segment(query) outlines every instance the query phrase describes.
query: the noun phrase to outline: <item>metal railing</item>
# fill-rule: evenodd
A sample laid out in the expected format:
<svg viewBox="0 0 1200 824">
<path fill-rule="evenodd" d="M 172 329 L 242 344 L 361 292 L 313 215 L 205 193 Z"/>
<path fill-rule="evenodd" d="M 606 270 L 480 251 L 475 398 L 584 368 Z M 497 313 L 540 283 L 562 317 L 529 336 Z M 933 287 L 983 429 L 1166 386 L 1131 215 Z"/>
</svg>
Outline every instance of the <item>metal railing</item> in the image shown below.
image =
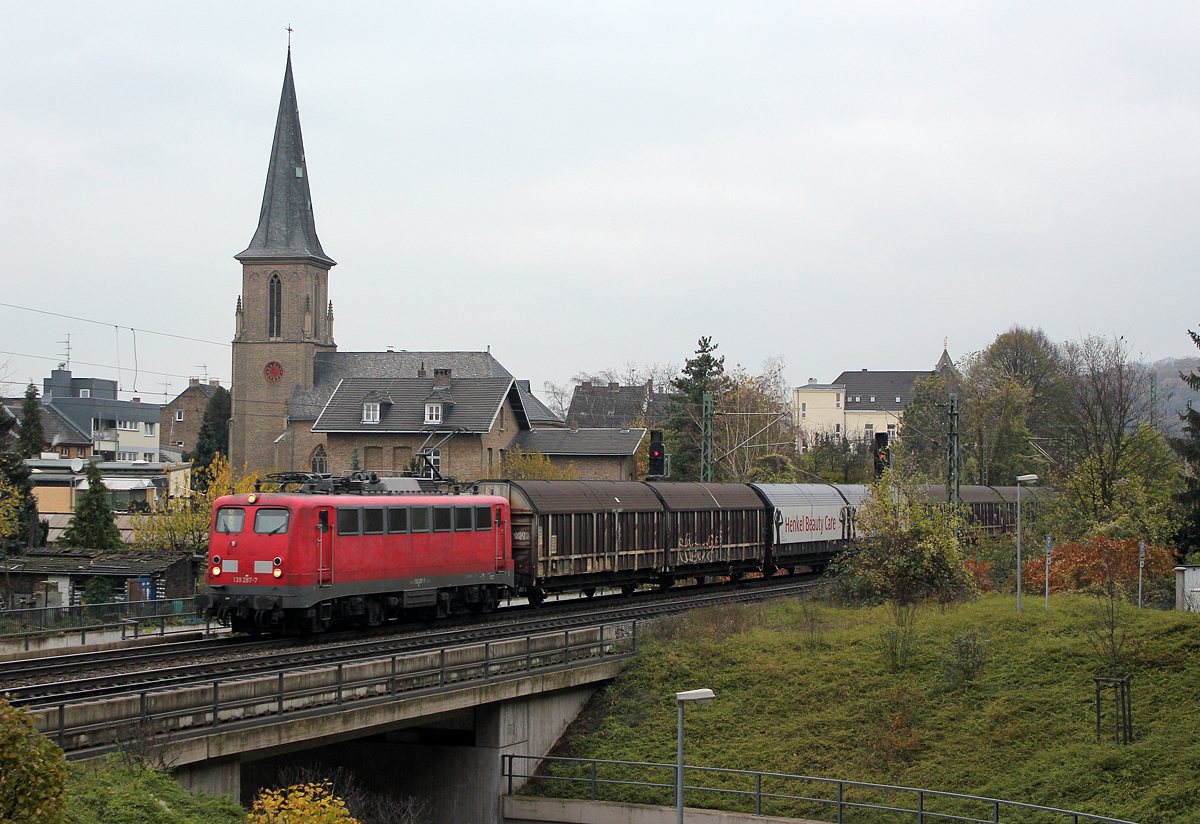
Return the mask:
<svg viewBox="0 0 1200 824">
<path fill-rule="evenodd" d="M 177 598 L 97 604 L 9 609 L 0 613 L 0 642 L 23 641 L 25 650 L 29 650 L 32 639 L 52 635 L 80 636 L 80 644 L 84 644 L 88 634 L 112 630 L 121 630 L 123 639 L 129 634 L 138 637 L 141 624 L 153 624 L 165 635 L 167 622 L 198 623 L 201 617 L 193 611 L 193 600 L 189 598 Z"/>
<path fill-rule="evenodd" d="M 514 638 L 405 654 L 374 657 L 348 663 L 306 665 L 265 675 L 232 676 L 191 686 L 178 686 L 129 693 L 111 698 L 42 704 L 30 707 L 36 728 L 68 752 L 119 747 L 127 741 L 164 741 L 246 723 L 272 723 L 289 713 L 336 712 L 349 705 L 362 706 L 488 682 L 522 678 L 528 674 L 567 669 L 634 655 L 637 632 L 627 632 L 629 622 L 518 636 Z"/>
<path fill-rule="evenodd" d="M 891 785 L 775 773 L 703 767 L 684 766 L 685 774 L 701 774 L 705 784 L 685 784 L 685 793 L 706 794 L 713 803 L 710 809 L 805 819 L 832 812 L 838 824 L 844 824 L 846 814 L 853 810 L 871 811 L 884 815 L 854 816 L 854 822 L 912 821 L 921 824 L 950 821 L 995 824 L 1002 822 L 1107 822 L 1111 824 L 1136 824 L 1120 819 L 1001 799 Z M 507 780 L 509 796 L 527 780 L 549 784 L 556 782 L 586 787 L 589 801 L 605 800 L 673 806 L 676 764 L 669 764 L 507 754 L 502 756 L 502 774 Z M 637 779 L 648 770 L 667 774 L 663 783 Z M 610 787 L 625 788 L 624 798 L 617 798 L 615 791 L 603 800 L 601 790 Z M 533 761 L 533 773 L 516 771 L 517 760 Z M 642 788 L 644 792 L 635 792 L 631 801 L 629 788 Z M 790 792 L 783 791 L 790 787 L 801 787 Z M 580 798 L 573 793 L 565 797 Z"/>
</svg>

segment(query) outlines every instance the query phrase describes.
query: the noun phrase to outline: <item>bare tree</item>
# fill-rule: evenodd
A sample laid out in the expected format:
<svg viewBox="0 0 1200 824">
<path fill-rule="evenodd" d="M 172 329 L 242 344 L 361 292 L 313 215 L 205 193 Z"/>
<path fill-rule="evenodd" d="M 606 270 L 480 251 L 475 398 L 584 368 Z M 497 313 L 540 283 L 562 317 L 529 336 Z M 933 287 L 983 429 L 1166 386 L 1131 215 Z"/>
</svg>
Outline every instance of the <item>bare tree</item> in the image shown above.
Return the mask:
<svg viewBox="0 0 1200 824">
<path fill-rule="evenodd" d="M 765 360 L 761 374 L 753 375 L 739 364 L 725 374 L 718 406 L 714 435 L 716 457 L 730 480 L 745 481 L 762 461 L 769 456 L 790 454 L 794 451 L 795 435 L 792 422 L 790 388 L 783 373 L 785 361 L 781 356 Z"/>
<path fill-rule="evenodd" d="M 1139 426 L 1148 422 L 1151 410 L 1145 365 L 1130 358 L 1130 344 L 1122 337 L 1087 336 L 1082 341 L 1064 343 L 1066 390 L 1063 419 L 1067 429 L 1066 437 L 1078 470 L 1090 474 L 1096 498 L 1092 506 L 1111 508 L 1117 482 L 1130 474 L 1143 474 L 1146 469 L 1143 464 L 1153 456 L 1149 451 L 1137 448 L 1141 440 L 1134 437 Z"/>
</svg>

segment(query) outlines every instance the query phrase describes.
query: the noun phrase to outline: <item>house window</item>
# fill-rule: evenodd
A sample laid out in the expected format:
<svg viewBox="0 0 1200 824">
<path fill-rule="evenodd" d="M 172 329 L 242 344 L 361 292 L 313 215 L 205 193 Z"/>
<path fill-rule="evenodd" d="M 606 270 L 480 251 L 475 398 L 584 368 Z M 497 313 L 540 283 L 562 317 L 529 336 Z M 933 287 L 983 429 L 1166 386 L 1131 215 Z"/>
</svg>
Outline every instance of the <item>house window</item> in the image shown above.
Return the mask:
<svg viewBox="0 0 1200 824">
<path fill-rule="evenodd" d="M 865 424 L 864 429 L 864 436 L 867 441 L 873 441 L 874 435 L 874 424 Z"/>
<path fill-rule="evenodd" d="M 184 419 L 184 411 L 182 409 L 175 411 L 175 422 L 182 422 Z"/>
<path fill-rule="evenodd" d="M 131 462 L 137 459 L 137 453 L 133 452 L 117 452 L 115 457 L 116 461 L 123 462 Z"/>
<path fill-rule="evenodd" d="M 155 463 L 155 453 L 142 453 L 142 460 L 148 463 Z"/>
<path fill-rule="evenodd" d="M 137 421 L 118 420 L 116 429 L 130 431 L 137 431 L 139 428 Z"/>
<path fill-rule="evenodd" d="M 90 398 L 90 389 L 81 389 L 79 395 L 80 398 Z"/>
<path fill-rule="evenodd" d="M 895 401 L 897 404 L 901 403 L 901 398 L 900 396 L 896 396 Z"/>
<path fill-rule="evenodd" d="M 281 330 L 282 285 L 278 274 L 272 276 L 269 283 L 268 308 L 268 338 L 281 338 Z"/>
<path fill-rule="evenodd" d="M 327 454 L 323 445 L 318 445 L 313 453 L 311 461 L 311 471 L 320 474 L 324 474 L 328 472 Z"/>
<path fill-rule="evenodd" d="M 839 423 L 835 423 L 835 434 L 841 435 L 841 424 Z"/>
<path fill-rule="evenodd" d="M 835 408 L 841 408 L 841 393 L 835 393 Z"/>
<path fill-rule="evenodd" d="M 888 431 L 889 441 L 895 438 L 896 434 L 897 428 L 895 424 L 888 424 Z"/>
<path fill-rule="evenodd" d="M 148 436 L 152 436 L 156 434 L 155 433 L 156 424 L 152 422 L 143 422 L 143 428 L 144 434 Z"/>
<path fill-rule="evenodd" d="M 424 449 L 417 453 L 421 456 L 420 465 L 420 477 L 433 478 L 440 476 L 440 448 L 435 448 L 431 450 Z"/>
<path fill-rule="evenodd" d="M 436 424 L 441 422 L 442 418 L 442 405 L 439 403 L 429 403 L 425 405 L 425 424 Z"/>
<path fill-rule="evenodd" d="M 362 423 L 378 423 L 380 419 L 380 404 L 377 402 L 368 402 L 363 404 L 362 411 Z"/>
<path fill-rule="evenodd" d="M 876 399 L 875 396 L 870 396 L 870 399 L 869 399 L 871 403 L 874 403 Z"/>
<path fill-rule="evenodd" d="M 185 445 L 185 441 L 181 440 L 175 440 L 174 442 L 173 440 L 173 445 L 179 447 L 184 447 Z"/>
<path fill-rule="evenodd" d="M 70 450 L 68 446 L 61 446 L 59 449 L 59 454 L 60 458 L 70 458 Z"/>
<path fill-rule="evenodd" d="M 802 403 L 801 406 L 801 416 L 802 418 L 806 418 L 806 403 Z"/>
</svg>

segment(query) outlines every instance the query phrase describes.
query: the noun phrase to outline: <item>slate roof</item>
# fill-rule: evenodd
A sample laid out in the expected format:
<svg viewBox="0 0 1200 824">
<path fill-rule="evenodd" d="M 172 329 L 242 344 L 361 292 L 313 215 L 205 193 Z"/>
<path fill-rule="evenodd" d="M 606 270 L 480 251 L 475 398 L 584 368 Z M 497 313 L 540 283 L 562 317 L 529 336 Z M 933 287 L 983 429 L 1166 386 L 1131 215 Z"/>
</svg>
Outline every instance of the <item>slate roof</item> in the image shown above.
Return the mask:
<svg viewBox="0 0 1200 824">
<path fill-rule="evenodd" d="M 418 351 L 374 352 L 317 352 L 314 358 L 314 381 L 311 389 L 296 391 L 290 401 L 288 412 L 290 419 L 315 421 L 326 406 L 340 382 L 347 379 L 416 379 L 421 368 L 431 377 L 434 369 L 451 369 L 452 379 L 465 378 L 512 378 L 511 374 L 488 352 L 451 351 L 447 352 Z"/>
<path fill-rule="evenodd" d="M 304 259 L 329 267 L 336 263 L 324 253 L 316 233 L 289 49 L 265 189 L 257 230 L 249 246 L 234 258 L 244 262 L 259 259 Z"/>
<path fill-rule="evenodd" d="M 444 407 L 442 423 L 431 425 L 424 424 L 424 403 L 434 390 L 434 380 L 430 378 L 346 378 L 340 382 L 312 427 L 313 432 L 360 432 L 411 433 L 454 430 L 477 433 L 489 432 L 505 398 L 515 386 L 512 377 L 492 378 L 454 378 L 446 389 L 456 399 L 453 406 Z M 379 423 L 363 423 L 361 419 L 364 399 L 372 392 L 385 393 L 393 399 L 393 404 L 381 404 Z"/>
<path fill-rule="evenodd" d="M 563 426 L 564 422 L 539 399 L 533 394 L 530 388 L 530 382 L 526 380 L 517 380 L 516 385 L 521 403 L 525 411 L 526 417 L 531 427 L 538 424 L 549 426 Z"/>
<path fill-rule="evenodd" d="M 579 429 L 532 429 L 519 433 L 513 445 L 527 452 L 539 452 L 544 455 L 591 456 L 626 456 L 635 454 L 646 433 L 646 429 L 583 428 Z"/>
<path fill-rule="evenodd" d="M 102 553 L 91 550 L 77 550 L 67 553 L 30 552 L 26 555 L 9 557 L 3 565 L 10 574 L 60 574 L 107 575 L 125 577 L 138 577 L 164 573 L 171 567 L 184 560 L 190 560 L 190 555 L 185 553 L 164 554 L 160 553 L 139 553 L 133 556 L 126 551 L 120 554 Z"/>
<path fill-rule="evenodd" d="M 914 383 L 918 380 L 930 376 L 930 371 L 870 371 L 865 370 L 856 372 L 848 371 L 841 374 L 832 384 L 844 386 L 846 400 L 845 407 L 846 411 L 886 411 L 901 412 L 912 399 Z"/>
<path fill-rule="evenodd" d="M 87 434 L 58 411 L 51 403 L 41 403 L 42 423 L 45 435 L 45 443 L 55 446 L 60 444 L 81 445 L 90 445 L 92 441 L 90 434 Z M 23 399 L 5 399 L 3 403 L 4 409 L 16 419 L 17 423 L 12 431 L 20 432 Z"/>
<path fill-rule="evenodd" d="M 627 428 L 635 424 L 656 425 L 666 417 L 672 395 L 664 392 L 653 392 L 650 383 L 630 386 L 620 386 L 614 383 L 604 385 L 585 382 L 575 387 L 567 417 L 568 426 L 575 428 Z"/>
</svg>

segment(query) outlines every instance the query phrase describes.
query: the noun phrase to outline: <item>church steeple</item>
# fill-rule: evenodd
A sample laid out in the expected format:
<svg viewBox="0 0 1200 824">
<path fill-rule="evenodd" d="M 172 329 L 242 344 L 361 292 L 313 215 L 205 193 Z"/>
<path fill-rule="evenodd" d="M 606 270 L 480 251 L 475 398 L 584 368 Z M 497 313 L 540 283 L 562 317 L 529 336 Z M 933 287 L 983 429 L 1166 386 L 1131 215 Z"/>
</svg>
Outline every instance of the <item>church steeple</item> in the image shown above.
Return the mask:
<svg viewBox="0 0 1200 824">
<path fill-rule="evenodd" d="M 244 263 L 265 260 L 305 260 L 327 269 L 337 264 L 324 253 L 316 233 L 295 92 L 289 47 L 283 87 L 279 106 L 270 162 L 257 230 L 248 248 L 234 257 Z"/>
</svg>

